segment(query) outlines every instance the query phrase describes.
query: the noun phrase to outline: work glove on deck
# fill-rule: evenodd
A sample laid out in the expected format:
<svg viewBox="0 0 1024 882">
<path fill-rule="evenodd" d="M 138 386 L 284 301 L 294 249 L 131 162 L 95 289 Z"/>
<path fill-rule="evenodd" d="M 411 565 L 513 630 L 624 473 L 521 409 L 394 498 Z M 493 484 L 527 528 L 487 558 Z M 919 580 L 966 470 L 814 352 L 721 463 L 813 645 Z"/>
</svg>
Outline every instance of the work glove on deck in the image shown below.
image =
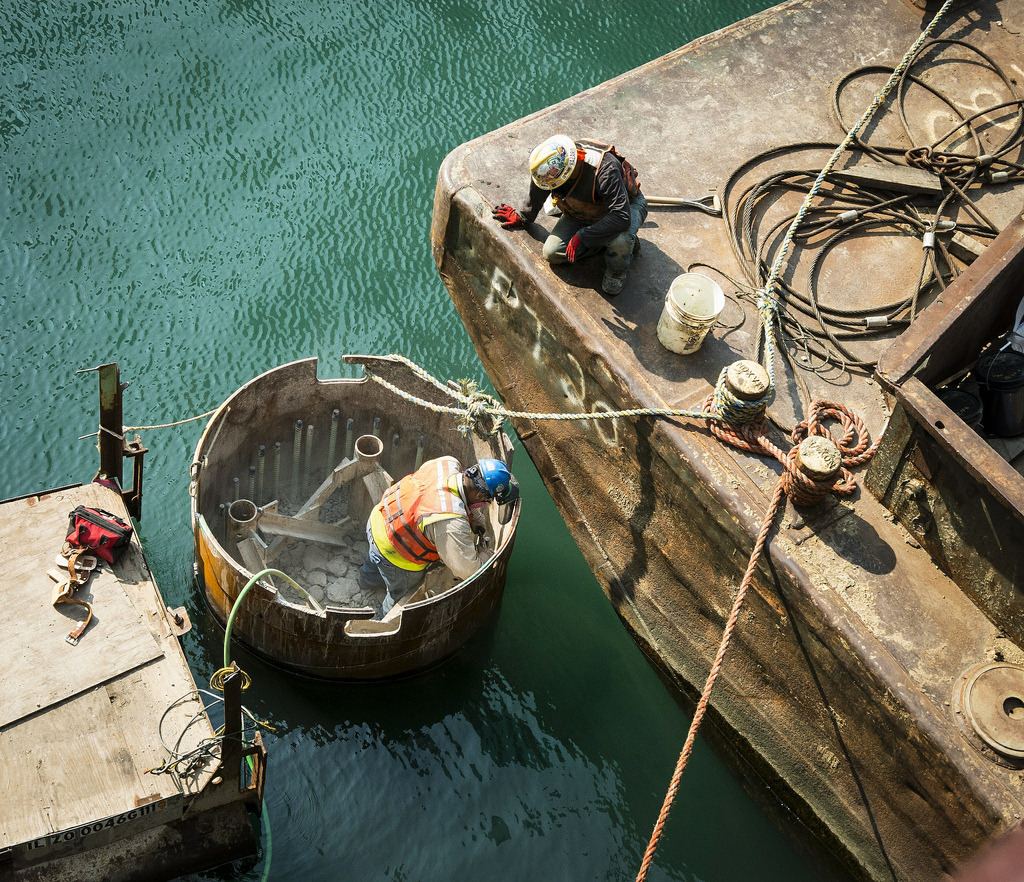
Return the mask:
<svg viewBox="0 0 1024 882">
<path fill-rule="evenodd" d="M 524 226 L 524 218 L 510 205 L 503 203 L 492 209 L 492 217 L 501 222 L 502 227 L 508 229 L 512 229 Z"/>
</svg>

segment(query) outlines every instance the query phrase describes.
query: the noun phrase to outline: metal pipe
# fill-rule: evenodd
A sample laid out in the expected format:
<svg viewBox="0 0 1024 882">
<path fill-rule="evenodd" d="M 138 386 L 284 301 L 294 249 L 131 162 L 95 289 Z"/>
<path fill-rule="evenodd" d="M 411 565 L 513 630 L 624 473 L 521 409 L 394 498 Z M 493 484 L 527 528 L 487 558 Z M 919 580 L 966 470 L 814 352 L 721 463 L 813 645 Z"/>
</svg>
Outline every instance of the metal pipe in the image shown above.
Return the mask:
<svg viewBox="0 0 1024 882">
<path fill-rule="evenodd" d="M 306 440 L 305 453 L 303 467 L 303 489 L 307 488 L 309 483 L 314 425 L 311 423 L 306 426 Z"/>
<path fill-rule="evenodd" d="M 335 457 L 336 444 L 338 431 L 339 418 L 340 414 L 339 410 L 335 409 L 332 413 L 329 440 L 327 463 L 327 471 L 331 471 L 336 464 Z"/>
<path fill-rule="evenodd" d="M 396 469 L 397 455 L 400 438 L 399 433 L 396 432 L 392 438 L 392 442 L 389 471 L 393 476 L 397 473 Z"/>
<path fill-rule="evenodd" d="M 379 463 L 380 457 L 383 451 L 383 443 L 377 436 L 371 435 L 364 435 L 359 437 L 356 442 L 355 451 L 357 457 L 360 461 L 374 463 Z"/>
<path fill-rule="evenodd" d="M 255 528 L 257 522 L 258 508 L 250 499 L 237 499 L 228 507 L 228 522 L 230 530 L 229 538 L 237 541 L 241 535 Z"/>
<path fill-rule="evenodd" d="M 415 463 L 414 470 L 418 470 L 421 466 L 423 462 L 424 450 L 424 437 L 421 433 L 418 438 L 417 443 Z"/>
<path fill-rule="evenodd" d="M 291 485 L 291 491 L 294 495 L 299 493 L 298 486 L 302 436 L 302 429 L 303 425 L 302 420 L 296 420 L 294 428 L 293 441 L 293 455 Z"/>
<path fill-rule="evenodd" d="M 266 449 L 264 445 L 259 445 L 258 450 L 257 471 L 256 490 L 255 494 L 252 498 L 257 505 L 261 504 L 263 500 L 263 493 L 265 466 Z"/>
</svg>

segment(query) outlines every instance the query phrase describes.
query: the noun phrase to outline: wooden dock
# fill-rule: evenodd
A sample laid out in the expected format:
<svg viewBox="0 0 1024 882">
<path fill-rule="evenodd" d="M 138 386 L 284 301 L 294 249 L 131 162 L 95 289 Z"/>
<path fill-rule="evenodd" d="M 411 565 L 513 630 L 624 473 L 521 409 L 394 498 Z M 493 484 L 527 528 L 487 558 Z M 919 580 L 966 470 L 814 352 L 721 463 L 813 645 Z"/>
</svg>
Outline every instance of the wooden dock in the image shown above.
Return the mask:
<svg viewBox="0 0 1024 882">
<path fill-rule="evenodd" d="M 67 637 L 85 615 L 83 606 L 51 604 L 54 581 L 71 511 L 80 504 L 100 508 L 130 520 L 120 493 L 94 482 L 0 502 L 0 593 L 5 619 L 0 635 L 0 793 L 0 880 L 166 879 L 255 854 L 257 847 L 248 811 L 258 812 L 262 799 L 264 756 L 261 741 L 244 751 L 235 725 L 228 724 L 229 739 L 219 739 L 200 699 L 177 636 L 187 624 L 165 606 L 136 537 L 115 565 L 102 562 L 74 596 L 90 603 L 94 617 L 75 645 Z M 195 761 L 158 774 L 171 757 L 169 747 L 181 755 L 197 750 Z M 244 787 L 240 771 L 244 752 L 252 756 L 253 779 Z"/>
</svg>

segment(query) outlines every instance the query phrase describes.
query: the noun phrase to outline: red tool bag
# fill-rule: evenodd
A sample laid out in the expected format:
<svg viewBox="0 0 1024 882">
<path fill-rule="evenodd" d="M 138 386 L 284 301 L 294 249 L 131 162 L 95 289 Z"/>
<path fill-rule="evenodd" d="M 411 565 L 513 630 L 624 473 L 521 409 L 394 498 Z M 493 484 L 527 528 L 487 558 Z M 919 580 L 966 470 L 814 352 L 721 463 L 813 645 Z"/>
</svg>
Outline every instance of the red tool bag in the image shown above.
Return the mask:
<svg viewBox="0 0 1024 882">
<path fill-rule="evenodd" d="M 74 546 L 90 548 L 100 557 L 113 564 L 121 555 L 128 544 L 132 533 L 132 527 L 116 516 L 104 510 L 85 506 L 79 506 L 70 513 L 66 542 Z"/>
</svg>

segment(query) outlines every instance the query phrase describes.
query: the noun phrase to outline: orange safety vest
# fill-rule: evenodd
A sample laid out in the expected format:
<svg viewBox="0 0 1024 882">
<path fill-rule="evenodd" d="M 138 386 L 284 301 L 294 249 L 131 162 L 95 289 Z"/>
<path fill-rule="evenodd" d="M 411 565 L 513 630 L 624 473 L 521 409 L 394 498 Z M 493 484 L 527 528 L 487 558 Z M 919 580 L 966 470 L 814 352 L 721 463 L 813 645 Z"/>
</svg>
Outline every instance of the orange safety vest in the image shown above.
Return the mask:
<svg viewBox="0 0 1024 882">
<path fill-rule="evenodd" d="M 561 195 L 556 192 L 552 194 L 552 201 L 563 213 L 584 223 L 594 224 L 607 214 L 607 209 L 597 191 L 597 171 L 606 155 L 610 153 L 621 161 L 625 187 L 630 202 L 634 201 L 640 189 L 635 168 L 611 146 L 594 142 L 580 142 L 585 149 L 578 149 L 578 162 L 581 167 L 581 174 L 568 193 Z"/>
<path fill-rule="evenodd" d="M 378 549 L 389 561 L 404 569 L 422 569 L 441 559 L 435 546 L 425 535 L 424 528 L 429 524 L 449 518 L 468 517 L 465 503 L 453 485 L 452 477 L 461 475 L 461 465 L 455 457 L 447 456 L 426 462 L 415 472 L 403 478 L 386 491 L 371 520 L 371 527 Z"/>
</svg>

